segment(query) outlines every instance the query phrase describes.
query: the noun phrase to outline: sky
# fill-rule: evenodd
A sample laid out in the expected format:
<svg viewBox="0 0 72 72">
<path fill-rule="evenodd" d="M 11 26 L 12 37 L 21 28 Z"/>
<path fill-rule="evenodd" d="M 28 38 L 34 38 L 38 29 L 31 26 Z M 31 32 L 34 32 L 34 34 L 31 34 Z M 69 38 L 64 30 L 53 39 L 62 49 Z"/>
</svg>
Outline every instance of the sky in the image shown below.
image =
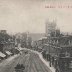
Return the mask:
<svg viewBox="0 0 72 72">
<path fill-rule="evenodd" d="M 60 28 L 61 31 L 66 32 L 72 32 L 72 1 L 70 0 L 63 0 L 65 1 L 61 0 L 0 0 L 0 30 L 3 29 L 7 30 L 10 33 L 24 32 L 28 31 L 32 33 L 44 33 L 45 31 L 45 22 L 47 21 L 51 21 L 55 20 L 57 24 L 58 28 Z M 50 6 L 53 7 L 55 8 L 50 8 Z M 69 9 L 68 7 L 69 5 Z"/>
</svg>

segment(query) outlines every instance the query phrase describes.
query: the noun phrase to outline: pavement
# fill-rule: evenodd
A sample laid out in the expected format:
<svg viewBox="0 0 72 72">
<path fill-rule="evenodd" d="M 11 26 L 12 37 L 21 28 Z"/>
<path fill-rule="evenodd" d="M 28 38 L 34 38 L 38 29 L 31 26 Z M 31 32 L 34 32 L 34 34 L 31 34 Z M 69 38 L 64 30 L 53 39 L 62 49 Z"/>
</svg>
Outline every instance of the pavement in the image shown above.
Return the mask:
<svg viewBox="0 0 72 72">
<path fill-rule="evenodd" d="M 42 54 L 36 51 L 32 51 L 35 53 L 39 55 L 39 57 L 46 66 L 53 72 L 55 72 L 55 68 L 54 67 L 50 67 L 49 64 L 49 62 L 43 58 Z"/>
<path fill-rule="evenodd" d="M 5 65 L 7 64 L 15 58 L 19 56 L 19 54 L 17 55 L 15 55 L 8 58 L 0 62 L 0 66 Z"/>
<path fill-rule="evenodd" d="M 41 59 L 46 66 L 53 72 L 55 72 L 55 68 L 54 67 L 50 67 L 49 64 L 49 62 L 44 59 L 43 60 L 42 54 L 39 54 L 40 59 Z"/>
</svg>

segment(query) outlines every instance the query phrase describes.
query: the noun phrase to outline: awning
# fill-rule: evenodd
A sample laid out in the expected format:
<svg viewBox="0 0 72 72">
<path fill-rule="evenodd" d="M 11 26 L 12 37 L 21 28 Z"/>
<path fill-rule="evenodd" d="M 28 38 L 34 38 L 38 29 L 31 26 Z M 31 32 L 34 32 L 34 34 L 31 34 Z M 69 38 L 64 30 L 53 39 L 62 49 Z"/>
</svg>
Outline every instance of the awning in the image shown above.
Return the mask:
<svg viewBox="0 0 72 72">
<path fill-rule="evenodd" d="M 9 55 L 13 54 L 12 53 L 8 51 L 4 51 Z"/>
<path fill-rule="evenodd" d="M 1 52 L 0 53 L 0 57 L 5 57 L 6 55 Z"/>
</svg>

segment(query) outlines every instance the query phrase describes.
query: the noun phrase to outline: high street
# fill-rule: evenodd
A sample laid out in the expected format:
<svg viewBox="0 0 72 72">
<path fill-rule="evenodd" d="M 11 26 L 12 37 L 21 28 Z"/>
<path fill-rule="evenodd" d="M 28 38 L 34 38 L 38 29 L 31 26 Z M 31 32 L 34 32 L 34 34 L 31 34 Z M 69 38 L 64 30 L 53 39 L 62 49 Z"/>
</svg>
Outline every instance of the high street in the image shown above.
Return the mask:
<svg viewBox="0 0 72 72">
<path fill-rule="evenodd" d="M 25 68 L 24 72 L 51 72 L 51 70 L 43 63 L 39 57 L 39 55 L 31 51 L 27 51 L 29 52 L 26 54 L 25 53 L 23 50 L 22 54 L 17 56 L 11 60 L 7 60 L 3 61 L 0 65 L 0 72 L 15 72 L 15 68 L 18 63 L 21 64 L 22 64 L 26 67 Z"/>
</svg>

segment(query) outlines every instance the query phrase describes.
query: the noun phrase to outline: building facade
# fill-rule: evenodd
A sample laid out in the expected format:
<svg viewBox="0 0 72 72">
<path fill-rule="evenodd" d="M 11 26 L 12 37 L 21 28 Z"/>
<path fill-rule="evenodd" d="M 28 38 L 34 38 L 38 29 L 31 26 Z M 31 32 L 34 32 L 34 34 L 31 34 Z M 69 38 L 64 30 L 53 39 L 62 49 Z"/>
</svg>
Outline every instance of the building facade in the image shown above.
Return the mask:
<svg viewBox="0 0 72 72">
<path fill-rule="evenodd" d="M 55 21 L 51 22 L 50 21 L 46 21 L 45 26 L 46 24 L 46 29 L 45 27 L 46 31 L 45 29 L 46 36 L 50 36 L 52 32 L 55 32 L 56 26 L 56 22 Z"/>
</svg>

